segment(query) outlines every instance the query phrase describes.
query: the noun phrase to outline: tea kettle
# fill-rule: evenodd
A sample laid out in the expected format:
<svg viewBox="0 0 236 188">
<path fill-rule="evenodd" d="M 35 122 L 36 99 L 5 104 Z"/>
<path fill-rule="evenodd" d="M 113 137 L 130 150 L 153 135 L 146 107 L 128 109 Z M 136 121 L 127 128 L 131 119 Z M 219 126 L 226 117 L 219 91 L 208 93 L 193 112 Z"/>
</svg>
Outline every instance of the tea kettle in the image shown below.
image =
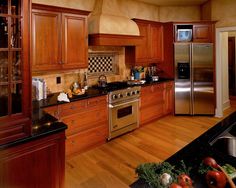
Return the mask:
<svg viewBox="0 0 236 188">
<path fill-rule="evenodd" d="M 105 75 L 100 75 L 98 79 L 98 87 L 106 87 L 107 85 L 107 79 Z"/>
</svg>

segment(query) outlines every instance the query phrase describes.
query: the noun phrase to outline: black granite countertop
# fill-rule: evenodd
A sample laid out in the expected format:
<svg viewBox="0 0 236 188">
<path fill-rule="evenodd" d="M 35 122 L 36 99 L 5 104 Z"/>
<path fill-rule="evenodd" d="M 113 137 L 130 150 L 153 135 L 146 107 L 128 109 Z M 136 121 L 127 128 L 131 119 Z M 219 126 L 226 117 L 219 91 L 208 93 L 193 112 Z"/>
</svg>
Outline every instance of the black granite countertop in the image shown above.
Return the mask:
<svg viewBox="0 0 236 188">
<path fill-rule="evenodd" d="M 33 110 L 32 117 L 33 117 L 32 124 L 32 128 L 31 135 L 27 137 L 2 145 L 0 145 L 0 150 L 3 149 L 4 149 L 21 144 L 44 137 L 54 134 L 58 133 L 67 129 L 67 125 L 63 123 L 58 121 L 57 119 L 53 117 L 48 114 L 46 114 L 40 109 L 36 110 Z"/>
<path fill-rule="evenodd" d="M 201 162 L 205 157 L 210 156 L 214 158 L 217 162 L 219 165 L 223 165 L 227 163 L 232 165 L 232 166 L 236 167 L 236 157 L 231 156 L 224 153 L 220 151 L 216 148 L 212 147 L 210 143 L 212 142 L 214 138 L 215 138 L 230 127 L 234 127 L 234 131 L 236 130 L 235 128 L 236 124 L 234 124 L 236 121 L 236 111 L 229 116 L 223 120 L 203 134 L 189 144 L 179 151 L 166 160 L 168 162 L 173 165 L 177 165 L 182 159 L 185 162 L 186 166 L 191 166 L 192 170 L 190 176 L 193 179 L 194 183 L 194 188 L 203 188 L 208 186 L 205 183 L 204 178 L 200 176 L 197 172 L 199 166 Z M 135 188 L 150 188 L 143 180 L 139 180 L 130 185 L 130 187 Z M 234 181 L 236 181 L 235 178 Z"/>
<path fill-rule="evenodd" d="M 108 92 L 104 91 L 94 88 L 88 88 L 90 89 L 86 90 L 85 94 L 79 95 L 73 95 L 73 97 L 69 99 L 71 101 L 69 102 L 74 102 L 74 101 L 86 99 L 94 97 L 102 96 L 103 95 L 107 95 L 107 93 Z M 33 106 L 38 106 L 39 108 L 53 106 L 55 105 L 67 103 L 68 102 L 59 102 L 57 99 L 57 98 L 60 93 L 53 93 L 53 94 L 47 97 L 47 99 L 44 99 L 39 101 L 35 101 L 33 102 Z"/>
</svg>

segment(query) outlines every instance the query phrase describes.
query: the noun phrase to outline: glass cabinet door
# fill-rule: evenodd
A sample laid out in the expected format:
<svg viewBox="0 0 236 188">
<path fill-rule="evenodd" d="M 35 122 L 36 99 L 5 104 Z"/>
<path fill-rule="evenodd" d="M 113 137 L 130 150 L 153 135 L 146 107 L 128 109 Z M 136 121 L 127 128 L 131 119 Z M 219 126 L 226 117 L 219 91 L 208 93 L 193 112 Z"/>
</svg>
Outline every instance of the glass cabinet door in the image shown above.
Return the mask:
<svg viewBox="0 0 236 188">
<path fill-rule="evenodd" d="M 22 20 L 21 7 L 21 0 L 1 0 L 0 3 L 0 118 L 4 116 L 10 116 L 14 114 L 22 113 L 22 83 L 23 85 L 22 72 L 23 67 L 22 64 L 22 41 L 21 24 Z"/>
<path fill-rule="evenodd" d="M 31 133 L 31 85 L 30 62 L 29 64 L 30 54 L 29 44 L 30 40 L 30 14 L 31 0 L 0 0 L 0 138 L 0 145 L 8 143 L 29 136 Z"/>
</svg>

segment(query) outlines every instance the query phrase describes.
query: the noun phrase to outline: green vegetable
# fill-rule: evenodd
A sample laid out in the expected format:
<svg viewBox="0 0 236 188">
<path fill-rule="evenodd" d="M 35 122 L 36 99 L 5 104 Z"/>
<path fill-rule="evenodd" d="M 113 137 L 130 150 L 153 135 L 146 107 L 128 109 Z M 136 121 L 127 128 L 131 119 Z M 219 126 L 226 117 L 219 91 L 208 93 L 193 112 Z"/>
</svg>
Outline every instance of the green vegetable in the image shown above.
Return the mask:
<svg viewBox="0 0 236 188">
<path fill-rule="evenodd" d="M 236 170 L 233 166 L 229 164 L 226 164 L 221 167 L 225 170 L 225 171 L 232 179 L 236 178 Z"/>
<path fill-rule="evenodd" d="M 171 165 L 171 164 L 167 162 L 162 162 L 164 163 L 146 163 L 139 165 L 136 169 L 136 173 L 137 173 L 139 178 L 142 179 L 152 187 L 155 188 L 168 188 L 171 183 L 177 181 L 177 176 L 180 175 L 175 173 L 178 172 L 174 169 L 175 167 Z M 164 173 L 166 173 L 170 175 L 172 179 L 171 179 L 172 181 L 167 185 L 163 185 L 161 179 L 161 178 Z M 182 170 L 181 171 L 182 173 Z"/>
</svg>

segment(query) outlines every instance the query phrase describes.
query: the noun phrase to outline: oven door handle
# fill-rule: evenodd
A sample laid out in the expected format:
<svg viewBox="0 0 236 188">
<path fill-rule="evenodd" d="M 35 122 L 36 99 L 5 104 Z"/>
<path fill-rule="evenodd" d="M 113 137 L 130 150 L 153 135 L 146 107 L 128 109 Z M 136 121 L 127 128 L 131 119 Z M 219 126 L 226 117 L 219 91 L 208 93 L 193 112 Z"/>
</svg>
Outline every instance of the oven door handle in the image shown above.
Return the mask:
<svg viewBox="0 0 236 188">
<path fill-rule="evenodd" d="M 109 108 L 113 108 L 121 106 L 135 102 L 139 102 L 139 99 L 135 99 L 137 100 L 134 100 L 127 102 L 115 105 L 109 104 Z"/>
</svg>

